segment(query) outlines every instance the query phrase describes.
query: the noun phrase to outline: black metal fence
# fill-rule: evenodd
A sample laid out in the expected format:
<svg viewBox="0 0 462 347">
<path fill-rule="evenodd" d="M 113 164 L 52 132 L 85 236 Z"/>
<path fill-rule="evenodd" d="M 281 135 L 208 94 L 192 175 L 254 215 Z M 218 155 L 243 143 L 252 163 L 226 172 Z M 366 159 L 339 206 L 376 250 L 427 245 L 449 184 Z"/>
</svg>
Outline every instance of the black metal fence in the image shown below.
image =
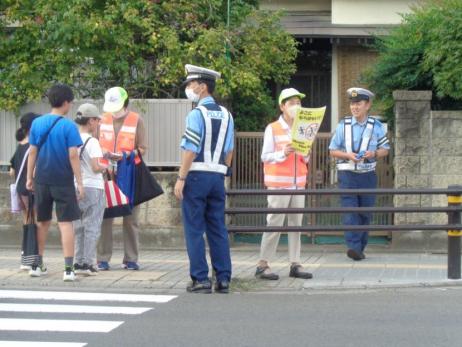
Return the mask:
<svg viewBox="0 0 462 347">
<path fill-rule="evenodd" d="M 424 207 L 420 206 L 406 207 L 321 207 L 289 208 L 243 207 L 231 207 L 226 209 L 226 214 L 231 215 L 244 214 L 242 215 L 277 213 L 318 214 L 341 213 L 357 213 L 361 212 L 376 213 L 446 213 L 448 217 L 448 224 L 413 224 L 395 225 L 391 224 L 373 225 L 312 225 L 271 227 L 265 226 L 252 226 L 232 225 L 232 217 L 228 232 L 314 232 L 318 231 L 329 232 L 335 232 L 347 230 L 352 231 L 387 231 L 394 232 L 420 230 L 427 231 L 444 230 L 448 231 L 448 279 L 461 279 L 461 246 L 462 226 L 461 222 L 462 202 L 462 186 L 450 186 L 446 189 L 315 189 L 293 190 L 231 190 L 227 191 L 228 196 L 257 196 L 280 195 L 315 195 L 319 196 L 344 195 L 427 195 L 446 195 L 448 199 L 448 206 L 440 207 Z"/>
<path fill-rule="evenodd" d="M 263 144 L 264 132 L 237 132 L 235 138 L 235 154 L 233 161 L 233 173 L 231 179 L 231 188 L 236 189 L 264 189 L 264 183 L 263 164 L 260 157 Z M 329 156 L 329 145 L 332 133 L 318 133 L 310 154 L 309 171 L 307 179 L 307 185 L 309 189 L 326 189 L 335 188 L 337 180 L 337 171 L 334 159 Z M 393 153 L 393 145 L 389 155 L 378 160 L 376 170 L 379 188 L 392 188 L 394 184 Z M 304 219 L 304 224 L 329 225 L 341 223 L 341 216 L 337 213 L 317 214 L 305 214 Z M 230 201 L 230 206 L 251 207 L 266 207 L 266 201 L 265 196 L 253 195 L 235 196 Z M 329 207 L 338 204 L 336 195 L 306 195 L 306 205 L 314 207 Z M 265 220 L 262 214 L 238 214 L 233 219 L 233 224 L 240 225 L 264 224 Z M 393 223 L 393 213 L 375 213 L 370 224 L 388 224 Z M 390 195 L 377 196 L 376 206 L 393 206 L 393 196 Z M 326 236 L 323 231 L 309 233 L 312 243 L 319 236 Z M 373 236 L 385 236 L 390 238 L 391 234 L 382 230 L 374 232 Z M 391 144 L 393 143 L 393 133 L 387 133 Z M 335 236 L 337 233 L 329 233 L 329 236 Z"/>
</svg>

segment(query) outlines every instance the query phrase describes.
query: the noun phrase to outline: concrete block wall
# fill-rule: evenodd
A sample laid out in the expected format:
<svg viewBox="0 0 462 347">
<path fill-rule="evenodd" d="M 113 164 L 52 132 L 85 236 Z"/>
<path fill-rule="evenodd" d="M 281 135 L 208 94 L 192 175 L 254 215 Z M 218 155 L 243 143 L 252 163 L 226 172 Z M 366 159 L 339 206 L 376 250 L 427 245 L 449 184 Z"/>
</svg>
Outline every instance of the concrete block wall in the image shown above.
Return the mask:
<svg viewBox="0 0 462 347">
<path fill-rule="evenodd" d="M 446 188 L 450 185 L 462 184 L 462 111 L 431 111 L 432 91 L 395 91 L 393 95 L 395 102 L 395 155 L 394 159 L 395 173 L 395 188 Z M 447 250 L 447 235 L 446 231 L 428 232 L 414 231 L 394 233 L 392 243 L 393 247 L 405 249 L 440 250 Z M 411 206 L 447 206 L 447 200 L 446 196 L 418 196 L 396 195 L 393 202 L 396 207 Z M 433 214 L 411 213 L 409 214 L 395 214 L 395 224 L 409 224 L 413 223 L 426 224 L 447 224 L 447 214 Z"/>
</svg>

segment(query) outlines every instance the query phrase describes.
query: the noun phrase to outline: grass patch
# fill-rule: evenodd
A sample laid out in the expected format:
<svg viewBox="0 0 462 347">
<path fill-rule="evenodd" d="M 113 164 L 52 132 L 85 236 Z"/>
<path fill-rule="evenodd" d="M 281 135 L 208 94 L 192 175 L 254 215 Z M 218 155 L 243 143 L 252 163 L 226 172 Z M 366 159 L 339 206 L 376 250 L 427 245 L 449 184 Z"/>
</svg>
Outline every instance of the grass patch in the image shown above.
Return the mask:
<svg viewBox="0 0 462 347">
<path fill-rule="evenodd" d="M 254 279 L 251 278 L 245 279 L 235 277 L 231 279 L 230 288 L 233 293 L 234 292 L 244 292 L 253 291 L 262 287 L 261 281 Z"/>
</svg>

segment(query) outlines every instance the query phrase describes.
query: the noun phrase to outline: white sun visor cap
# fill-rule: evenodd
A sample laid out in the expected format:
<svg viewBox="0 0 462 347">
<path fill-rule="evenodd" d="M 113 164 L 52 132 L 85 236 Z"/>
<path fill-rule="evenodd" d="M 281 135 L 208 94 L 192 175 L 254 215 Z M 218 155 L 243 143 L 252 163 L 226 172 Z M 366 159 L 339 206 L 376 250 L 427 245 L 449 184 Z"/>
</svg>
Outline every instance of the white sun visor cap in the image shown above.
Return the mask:
<svg viewBox="0 0 462 347">
<path fill-rule="evenodd" d="M 305 97 L 306 95 L 300 92 L 294 88 L 286 88 L 281 91 L 278 101 L 279 103 L 279 105 L 281 105 L 283 101 L 292 97 L 297 96 L 301 99 Z"/>
</svg>

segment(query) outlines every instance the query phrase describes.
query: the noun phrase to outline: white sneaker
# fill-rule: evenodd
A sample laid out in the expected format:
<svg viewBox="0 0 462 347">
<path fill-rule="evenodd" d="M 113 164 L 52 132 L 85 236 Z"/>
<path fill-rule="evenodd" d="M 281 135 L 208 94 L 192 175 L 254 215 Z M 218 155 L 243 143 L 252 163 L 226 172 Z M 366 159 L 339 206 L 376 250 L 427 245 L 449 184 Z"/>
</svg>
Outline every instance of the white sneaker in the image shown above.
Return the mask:
<svg viewBox="0 0 462 347">
<path fill-rule="evenodd" d="M 63 274 L 63 281 L 66 282 L 73 282 L 75 279 L 75 273 L 73 269 L 71 268 L 69 268 L 65 270 Z"/>
<path fill-rule="evenodd" d="M 32 267 L 29 265 L 27 265 L 21 264 L 19 269 L 22 270 L 27 271 L 31 270 Z"/>
<path fill-rule="evenodd" d="M 39 277 L 47 274 L 47 269 L 43 264 L 39 266 L 37 265 L 32 265 L 31 269 L 29 271 L 29 275 L 32 277 Z"/>
</svg>

